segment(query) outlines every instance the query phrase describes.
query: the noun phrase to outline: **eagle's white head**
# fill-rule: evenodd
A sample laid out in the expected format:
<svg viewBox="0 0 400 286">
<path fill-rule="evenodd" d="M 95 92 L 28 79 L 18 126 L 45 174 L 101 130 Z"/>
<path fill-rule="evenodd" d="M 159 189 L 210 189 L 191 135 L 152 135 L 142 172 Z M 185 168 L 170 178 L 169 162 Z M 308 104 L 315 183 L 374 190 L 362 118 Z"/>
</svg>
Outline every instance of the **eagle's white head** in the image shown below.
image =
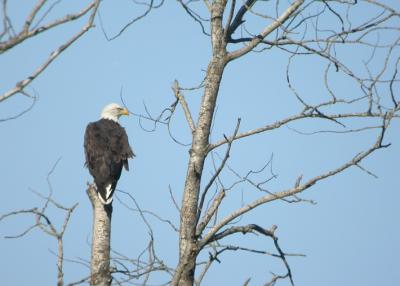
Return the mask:
<svg viewBox="0 0 400 286">
<path fill-rule="evenodd" d="M 122 115 L 129 115 L 129 111 L 125 108 L 122 107 L 115 103 L 111 103 L 111 104 L 106 105 L 102 111 L 101 116 L 102 119 L 107 119 L 112 120 L 116 122 L 118 122 L 119 117 Z"/>
</svg>

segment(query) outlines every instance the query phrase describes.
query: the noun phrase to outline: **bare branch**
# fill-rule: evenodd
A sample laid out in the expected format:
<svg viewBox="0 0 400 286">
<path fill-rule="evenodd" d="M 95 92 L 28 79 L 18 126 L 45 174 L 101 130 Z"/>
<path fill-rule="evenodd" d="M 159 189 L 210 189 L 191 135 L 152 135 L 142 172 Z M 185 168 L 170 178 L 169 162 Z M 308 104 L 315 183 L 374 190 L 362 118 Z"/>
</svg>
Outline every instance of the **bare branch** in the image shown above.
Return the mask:
<svg viewBox="0 0 400 286">
<path fill-rule="evenodd" d="M 181 94 L 179 84 L 177 80 L 175 80 L 173 85 L 172 89 L 174 92 L 175 97 L 179 100 L 179 102 L 181 105 L 185 115 L 187 121 L 191 130 L 191 132 L 194 132 L 195 130 L 195 125 L 189 108 L 183 95 Z"/>
<path fill-rule="evenodd" d="M 208 11 L 211 12 L 211 3 L 210 5 L 209 0 L 203 0 L 203 2 L 204 2 L 206 6 Z"/>
<path fill-rule="evenodd" d="M 0 97 L 0 102 L 1 102 L 22 91 L 34 80 L 64 51 L 75 42 L 91 28 L 93 27 L 93 23 L 96 12 L 100 3 L 100 0 L 95 0 L 78 14 L 70 15 L 65 16 L 63 19 L 56 20 L 56 21 L 45 26 L 40 27 L 35 30 L 31 32 L 26 36 L 19 38 L 18 37 L 10 42 L 0 43 L 0 51 L 5 51 L 26 39 L 46 30 L 50 29 L 56 26 L 78 19 L 84 15 L 91 10 L 92 12 L 86 25 L 76 34 L 70 39 L 51 53 L 46 61 L 34 72 L 29 76 L 25 79 L 17 83 L 15 87 L 4 93 Z"/>
<path fill-rule="evenodd" d="M 212 177 L 205 187 L 200 199 L 197 215 L 197 221 L 199 221 L 203 208 L 204 201 L 208 191 L 213 184 L 216 179 L 220 174 L 224 167 L 230 155 L 231 146 L 233 141 L 229 141 L 225 155 L 218 169 L 217 169 Z M 211 206 L 204 215 L 201 221 L 197 226 L 196 235 L 200 236 L 204 229 L 207 225 L 218 209 L 222 201 L 225 196 L 225 191 L 226 190 L 222 189 L 213 201 Z M 235 137 L 239 129 L 241 119 L 239 118 L 232 137 Z M 225 136 L 226 140 L 228 138 Z"/>
<path fill-rule="evenodd" d="M 77 281 L 67 284 L 67 286 L 74 286 L 79 285 L 85 283 L 86 283 L 90 280 L 90 276 L 86 276 L 88 277 L 85 277 Z"/>
<path fill-rule="evenodd" d="M 37 192 L 34 192 L 45 201 L 43 206 L 40 210 L 36 207 L 31 209 L 21 210 L 11 212 L 0 217 L 0 221 L 8 217 L 16 215 L 25 214 L 33 214 L 35 218 L 35 223 L 20 234 L 11 236 L 7 236 L 4 238 L 19 238 L 25 235 L 33 229 L 37 228 L 41 229 L 44 233 L 53 237 L 57 240 L 57 277 L 57 285 L 60 286 L 64 285 L 64 277 L 63 268 L 64 256 L 63 237 L 72 214 L 78 205 L 77 203 L 70 207 L 66 207 L 55 201 L 52 197 L 52 188 L 50 180 L 50 177 L 55 170 L 56 166 L 60 159 L 58 159 L 51 169 L 48 174 L 47 179 L 49 190 L 49 195 L 45 196 Z M 64 221 L 59 230 L 57 230 L 55 225 L 52 222 L 49 217 L 45 212 L 49 204 L 53 205 L 58 209 L 66 212 L 64 219 Z"/>
<path fill-rule="evenodd" d="M 392 114 L 388 114 L 384 119 L 382 124 L 381 133 L 378 137 L 374 145 L 367 150 L 356 155 L 350 160 L 339 167 L 328 172 L 312 178 L 303 184 L 291 189 L 271 194 L 266 195 L 235 211 L 224 218 L 214 226 L 210 230 L 201 241 L 202 246 L 206 245 L 208 242 L 213 241 L 213 238 L 220 229 L 236 218 L 265 203 L 295 195 L 313 186 L 318 182 L 337 174 L 347 169 L 352 166 L 355 166 L 370 154 L 376 150 L 390 146 L 390 144 L 382 144 L 386 128 L 389 126 Z"/>
<path fill-rule="evenodd" d="M 118 197 L 117 198 L 118 201 L 128 209 L 135 212 L 138 212 L 148 228 L 150 234 L 151 233 L 153 232 L 150 224 L 145 217 L 145 214 L 151 215 L 153 217 L 160 221 L 160 222 L 168 224 L 175 232 L 178 232 L 178 228 L 169 220 L 162 217 L 153 211 L 148 210 L 144 210 L 139 207 L 139 205 L 131 194 L 122 190 L 116 190 L 121 193 L 122 193 L 130 198 L 134 203 L 135 204 L 135 208 L 133 208 L 127 204 L 122 200 Z"/>
<path fill-rule="evenodd" d="M 225 26 L 224 30 L 225 34 L 224 36 L 227 41 L 231 36 L 232 33 L 231 32 L 230 28 L 234 14 L 236 2 L 236 0 L 232 0 L 230 9 L 229 13 Z"/>
<path fill-rule="evenodd" d="M 180 212 L 180 208 L 172 192 L 171 186 L 169 184 L 168 188 L 171 199 L 173 203 L 173 204 L 178 212 L 179 214 Z"/>
<path fill-rule="evenodd" d="M 206 30 L 206 29 L 204 26 L 203 21 L 207 21 L 194 12 L 192 9 L 191 10 L 187 4 L 186 4 L 181 0 L 177 0 L 181 5 L 186 12 L 193 20 L 199 24 L 202 30 L 202 32 L 204 35 L 211 36 Z M 210 6 L 208 2 L 205 2 L 205 3 L 208 9 Z"/>
<path fill-rule="evenodd" d="M 2 118 L 1 117 L 0 122 L 3 122 L 20 118 L 22 116 L 30 111 L 35 105 L 38 99 L 38 97 L 37 95 L 33 96 L 28 95 L 25 91 L 20 91 L 20 93 L 26 96 L 31 98 L 32 100 L 31 104 L 27 108 L 15 115 L 6 118 Z"/>
<path fill-rule="evenodd" d="M 157 128 L 159 124 L 166 125 L 170 138 L 176 143 L 182 146 L 187 146 L 191 144 L 187 143 L 183 143 L 173 135 L 171 128 L 173 115 L 175 114 L 176 108 L 179 102 L 179 98 L 175 98 L 177 99 L 168 107 L 163 109 L 157 117 L 152 116 L 145 103 L 144 107 L 146 115 L 141 114 L 129 111 L 130 114 L 139 118 L 139 124 L 142 129 L 147 132 L 154 132 Z M 150 121 L 153 125 L 152 128 L 145 128 L 143 125 L 142 120 Z M 122 102 L 125 107 L 127 107 L 123 99 L 122 94 L 122 88 L 121 90 L 120 97 Z"/>
<path fill-rule="evenodd" d="M 43 6 L 46 2 L 46 0 L 40 0 L 32 10 L 25 22 L 23 29 L 23 31 L 25 34 L 29 32 L 29 29 L 33 21 L 33 20 L 36 16 L 39 11 Z"/>
<path fill-rule="evenodd" d="M 320 113 L 315 113 L 315 108 L 310 112 L 306 113 L 303 111 L 299 113 L 265 126 L 244 132 L 237 134 L 234 138 L 230 137 L 221 140 L 214 143 L 210 144 L 208 148 L 208 152 L 216 148 L 229 142 L 229 140 L 233 140 L 233 141 L 250 136 L 268 131 L 279 128 L 284 125 L 290 122 L 296 121 L 301 119 L 310 118 L 334 119 L 351 118 L 382 118 L 384 114 L 378 113 L 370 113 L 366 112 L 352 113 L 342 113 L 323 115 Z M 330 103 L 333 104 L 333 102 Z"/>
<path fill-rule="evenodd" d="M 108 36 L 105 30 L 100 12 L 99 15 L 99 19 L 101 28 L 103 32 L 103 34 L 108 41 L 112 41 L 121 36 L 131 25 L 147 16 L 151 11 L 151 10 L 156 9 L 162 6 L 164 2 L 164 0 L 160 0 L 160 3 L 156 4 L 155 2 L 154 4 L 154 0 L 150 0 L 150 4 L 142 2 L 134 1 L 136 4 L 140 4 L 146 6 L 147 6 L 147 8 L 144 13 L 136 17 L 131 20 L 121 28 L 119 32 L 113 36 Z"/>
<path fill-rule="evenodd" d="M 23 30 L 16 36 L 4 42 L 0 42 L 0 54 L 3 53 L 17 45 L 30 38 L 53 28 L 66 23 L 74 21 L 80 18 L 88 13 L 92 9 L 96 10 L 98 5 L 99 5 L 98 1 L 94 1 L 87 6 L 79 12 L 75 14 L 65 16 L 50 23 L 34 29 L 29 31 L 29 29 L 32 23 L 33 19 L 39 11 L 43 6 L 46 1 L 40 0 L 34 8 L 31 13 L 26 20 Z"/>
<path fill-rule="evenodd" d="M 258 254 L 266 255 L 277 258 L 281 258 L 281 255 L 268 251 L 263 250 L 244 247 L 233 245 L 228 245 L 218 244 L 218 248 L 222 248 L 223 251 L 229 250 L 230 251 L 240 251 Z M 284 255 L 288 257 L 288 256 L 293 257 L 306 257 L 306 255 L 299 253 L 286 253 L 285 251 Z"/>
<path fill-rule="evenodd" d="M 223 188 L 217 195 L 213 201 L 210 207 L 204 215 L 201 221 L 198 225 L 196 231 L 196 236 L 201 236 L 202 233 L 207 225 L 218 209 L 222 201 L 225 196 L 225 191 Z"/>
<path fill-rule="evenodd" d="M 232 35 L 237 29 L 237 28 L 245 22 L 243 18 L 245 14 L 257 1 L 258 0 L 246 0 L 246 1 L 239 10 L 232 22 L 233 23 L 230 23 L 230 19 L 232 19 L 233 11 L 234 11 L 235 1 L 232 2 L 231 10 L 230 15 L 227 22 L 228 27 L 226 30 L 226 38 L 228 41 L 230 40 Z"/>
<path fill-rule="evenodd" d="M 251 224 L 244 226 L 234 226 L 227 229 L 219 233 L 214 235 L 207 243 L 207 244 L 221 239 L 233 234 L 238 233 L 246 234 L 256 232 L 260 234 L 264 235 L 273 239 L 275 247 L 279 254 L 273 256 L 280 258 L 284 264 L 287 271 L 287 274 L 284 276 L 289 278 L 292 285 L 294 285 L 292 274 L 290 267 L 286 259 L 287 254 L 284 253 L 278 243 L 278 239 L 275 235 L 275 232 L 278 226 L 274 225 L 269 229 L 265 229 L 255 224 Z M 231 248 L 224 248 L 216 253 L 215 257 L 222 252 Z M 206 245 L 201 244 L 201 247 L 204 247 Z M 215 259 L 217 258 L 212 258 Z"/>
<path fill-rule="evenodd" d="M 283 24 L 287 20 L 288 20 L 297 9 L 303 4 L 304 0 L 297 0 L 287 8 L 285 12 L 272 23 L 265 28 L 260 34 L 252 39 L 248 44 L 248 45 L 238 50 L 228 53 L 227 60 L 230 61 L 238 58 L 246 54 L 252 50 L 266 37 L 272 32 Z M 235 19 L 234 22 L 235 24 Z"/>
</svg>

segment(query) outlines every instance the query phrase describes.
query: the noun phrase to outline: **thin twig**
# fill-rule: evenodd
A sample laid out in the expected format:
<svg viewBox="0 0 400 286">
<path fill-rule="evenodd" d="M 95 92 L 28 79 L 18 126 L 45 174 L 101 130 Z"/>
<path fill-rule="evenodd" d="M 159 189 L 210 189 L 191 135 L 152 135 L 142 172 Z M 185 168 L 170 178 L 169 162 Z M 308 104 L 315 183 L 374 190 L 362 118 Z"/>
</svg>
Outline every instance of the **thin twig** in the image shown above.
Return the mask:
<svg viewBox="0 0 400 286">
<path fill-rule="evenodd" d="M 179 84 L 177 80 L 175 80 L 173 85 L 172 89 L 174 92 L 175 97 L 179 100 L 179 102 L 181 105 L 185 115 L 187 121 L 192 133 L 194 132 L 196 128 L 191 114 L 190 110 L 184 97 L 181 93 L 180 90 Z"/>
</svg>

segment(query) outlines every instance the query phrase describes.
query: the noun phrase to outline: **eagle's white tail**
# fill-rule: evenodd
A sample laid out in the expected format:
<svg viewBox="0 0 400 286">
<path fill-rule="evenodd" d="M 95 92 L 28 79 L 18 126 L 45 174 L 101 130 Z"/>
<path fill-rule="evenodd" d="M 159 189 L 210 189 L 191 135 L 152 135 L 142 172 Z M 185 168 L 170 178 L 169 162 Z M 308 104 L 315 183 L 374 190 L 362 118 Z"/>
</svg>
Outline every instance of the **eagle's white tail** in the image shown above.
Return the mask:
<svg viewBox="0 0 400 286">
<path fill-rule="evenodd" d="M 107 198 L 107 200 L 105 201 L 100 194 L 99 192 L 98 195 L 98 196 L 101 202 L 105 205 L 111 204 L 113 200 L 113 197 Z"/>
<path fill-rule="evenodd" d="M 113 193 L 112 184 L 109 184 L 105 189 L 105 200 L 102 196 L 101 193 L 96 186 L 98 197 L 100 200 L 104 205 L 108 205 L 112 203 L 113 199 Z"/>
</svg>

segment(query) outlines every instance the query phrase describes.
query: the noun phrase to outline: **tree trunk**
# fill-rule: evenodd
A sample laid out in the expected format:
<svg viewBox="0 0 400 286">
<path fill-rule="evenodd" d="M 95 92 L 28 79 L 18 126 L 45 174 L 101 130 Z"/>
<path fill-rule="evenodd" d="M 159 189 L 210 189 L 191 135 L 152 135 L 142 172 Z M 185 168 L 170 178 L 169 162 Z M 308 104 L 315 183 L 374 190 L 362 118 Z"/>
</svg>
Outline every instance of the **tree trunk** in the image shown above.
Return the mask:
<svg viewBox="0 0 400 286">
<path fill-rule="evenodd" d="M 111 285 L 110 260 L 110 241 L 111 225 L 112 205 L 103 205 L 98 198 L 97 193 L 93 185 L 90 185 L 87 192 L 93 208 L 93 219 L 92 242 L 91 265 L 91 278 L 90 285 L 95 286 L 107 286 Z"/>
<path fill-rule="evenodd" d="M 199 251 L 196 234 L 198 202 L 202 172 L 209 142 L 210 129 L 217 99 L 220 83 L 226 62 L 226 44 L 222 24 L 222 15 L 227 1 L 215 1 L 212 6 L 212 12 L 211 31 L 213 55 L 208 67 L 204 92 L 199 112 L 198 121 L 193 135 L 183 197 L 182 202 L 180 225 L 180 239 L 179 243 L 180 251 L 179 263 L 172 281 L 171 285 L 188 286 L 192 286 L 194 282 L 194 275 L 196 263 L 196 259 Z"/>
</svg>

